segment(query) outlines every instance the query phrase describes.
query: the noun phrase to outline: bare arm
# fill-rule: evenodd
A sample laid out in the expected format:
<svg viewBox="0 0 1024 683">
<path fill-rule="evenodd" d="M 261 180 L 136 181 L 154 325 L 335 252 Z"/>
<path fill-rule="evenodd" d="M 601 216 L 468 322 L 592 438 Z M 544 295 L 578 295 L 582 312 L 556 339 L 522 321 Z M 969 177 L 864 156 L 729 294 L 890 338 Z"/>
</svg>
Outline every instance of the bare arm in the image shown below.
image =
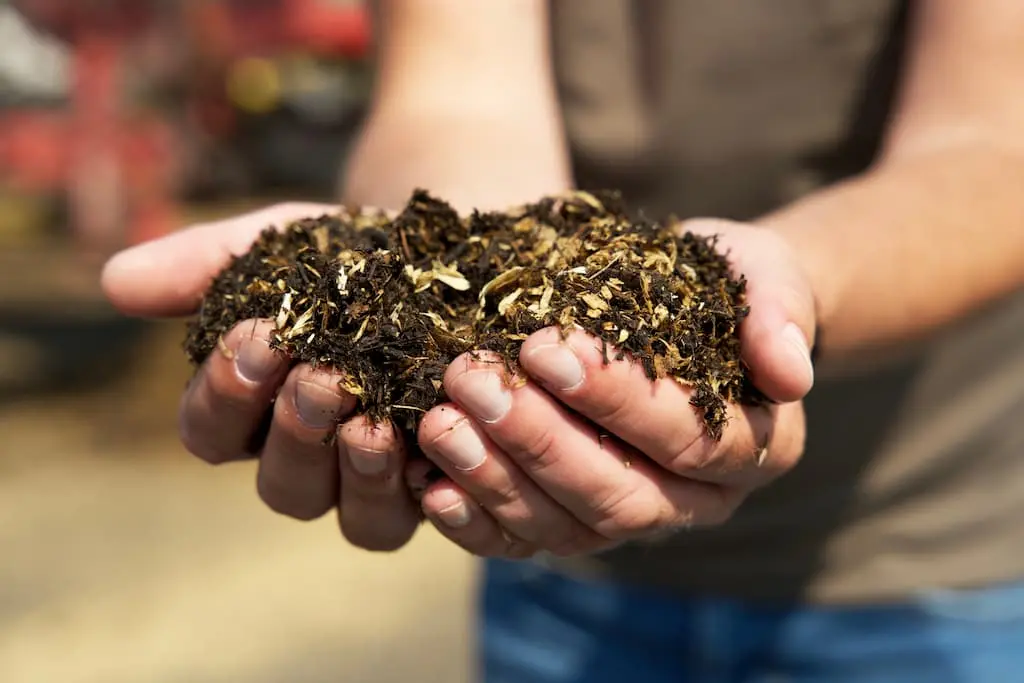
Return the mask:
<svg viewBox="0 0 1024 683">
<path fill-rule="evenodd" d="M 455 203 L 459 208 L 504 206 L 565 188 L 571 184 L 561 120 L 555 95 L 549 54 L 547 3 L 543 0 L 489 0 L 483 3 L 460 0 L 380 0 L 375 3 L 379 67 L 371 115 L 348 168 L 342 194 L 346 200 L 388 206 L 402 205 L 413 188 L 420 185 Z"/>
<path fill-rule="evenodd" d="M 880 161 L 862 176 L 822 191 L 769 216 L 763 221 L 789 237 L 803 257 L 816 291 L 824 357 L 842 358 L 878 346 L 896 345 L 925 336 L 1021 285 L 1024 280 L 1024 204 L 1015 194 L 1024 184 L 1024 91 L 1017 86 L 1024 69 L 1024 6 L 1014 0 L 932 0 L 921 4 L 901 102 Z M 477 3 L 443 0 L 427 4 L 409 0 L 379 0 L 380 71 L 372 114 L 342 190 L 348 200 L 387 205 L 399 205 L 415 185 L 424 185 L 462 206 L 500 206 L 561 188 L 571 183 L 549 61 L 546 3 L 538 0 Z"/>
<path fill-rule="evenodd" d="M 823 359 L 850 357 L 873 348 L 894 346 L 923 337 L 1024 285 L 1024 88 L 1024 4 L 1016 0 L 929 0 L 920 6 L 902 98 L 879 163 L 861 177 L 825 190 L 780 211 L 762 221 L 791 238 L 808 270 L 817 299 Z"/>
</svg>

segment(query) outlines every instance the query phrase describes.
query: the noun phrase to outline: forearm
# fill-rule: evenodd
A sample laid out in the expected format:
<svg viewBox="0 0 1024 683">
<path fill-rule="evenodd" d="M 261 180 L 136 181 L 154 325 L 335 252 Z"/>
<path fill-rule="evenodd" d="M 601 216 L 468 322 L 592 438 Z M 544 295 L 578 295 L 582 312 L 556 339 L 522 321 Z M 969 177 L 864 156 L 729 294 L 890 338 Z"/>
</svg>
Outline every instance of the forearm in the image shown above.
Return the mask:
<svg viewBox="0 0 1024 683">
<path fill-rule="evenodd" d="M 854 359 L 928 337 L 947 325 L 1024 285 L 1024 201 L 1019 196 L 1024 183 L 1024 154 L 985 144 L 947 148 L 884 163 L 861 177 L 815 194 L 766 218 L 763 223 L 786 235 L 802 257 L 816 294 L 820 329 L 819 349 L 823 359 Z"/>
<path fill-rule="evenodd" d="M 542 0 L 492 0 L 486 3 L 467 3 L 460 0 L 382 0 L 376 4 L 376 26 L 379 47 L 377 80 L 372 108 L 360 140 L 347 167 L 342 193 L 347 201 L 393 206 L 403 204 L 412 188 L 421 186 L 443 197 L 461 209 L 502 207 L 563 189 L 572 183 L 549 57 L 547 3 Z"/>
</svg>

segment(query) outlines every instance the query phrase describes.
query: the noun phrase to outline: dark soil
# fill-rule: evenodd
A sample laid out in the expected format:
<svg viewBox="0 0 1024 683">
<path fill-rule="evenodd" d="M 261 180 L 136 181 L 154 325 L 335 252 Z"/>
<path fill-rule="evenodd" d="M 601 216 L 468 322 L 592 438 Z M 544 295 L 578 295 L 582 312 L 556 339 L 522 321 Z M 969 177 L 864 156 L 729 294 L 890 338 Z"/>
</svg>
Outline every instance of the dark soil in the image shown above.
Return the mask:
<svg viewBox="0 0 1024 683">
<path fill-rule="evenodd" d="M 601 339 L 608 357 L 630 357 L 641 363 L 650 379 L 672 377 L 693 389 L 692 402 L 713 438 L 721 438 L 728 403 L 761 404 L 765 399 L 748 381 L 736 328 L 747 313 L 744 278 L 733 276 L 714 239 L 674 232 L 671 222 L 631 221 L 617 194 L 576 192 L 499 213 L 476 213 L 462 218 L 446 203 L 418 190 L 397 218 L 375 211 L 350 209 L 265 230 L 250 251 L 233 259 L 211 284 L 196 317 L 189 324 L 185 348 L 191 363 L 200 364 L 233 325 L 249 318 L 275 319 L 274 347 L 296 362 L 335 367 L 346 378 L 340 386 L 357 397 L 360 409 L 377 422 L 390 421 L 405 434 L 413 433 L 423 412 L 446 400 L 441 381 L 447 366 L 458 354 L 479 348 L 498 352 L 514 372 L 523 339 L 542 328 L 579 326 Z"/>
</svg>

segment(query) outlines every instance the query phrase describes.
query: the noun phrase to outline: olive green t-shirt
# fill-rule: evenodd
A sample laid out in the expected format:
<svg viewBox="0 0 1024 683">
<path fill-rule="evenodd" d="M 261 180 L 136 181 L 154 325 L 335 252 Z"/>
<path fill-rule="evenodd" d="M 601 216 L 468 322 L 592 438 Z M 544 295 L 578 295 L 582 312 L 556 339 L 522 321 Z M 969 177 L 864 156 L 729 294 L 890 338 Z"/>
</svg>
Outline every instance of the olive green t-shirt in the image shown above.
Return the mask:
<svg viewBox="0 0 1024 683">
<path fill-rule="evenodd" d="M 1024 577 L 1024 297 L 1022 293 L 973 316 L 900 363 L 850 380 L 820 380 L 807 400 L 808 442 L 804 458 L 792 472 L 752 496 L 726 526 L 685 532 L 656 543 L 637 543 L 589 558 L 547 561 L 568 571 L 691 592 L 708 592 L 746 598 L 851 601 L 896 599 L 926 588 L 968 586 Z M 875 153 L 898 82 L 908 20 L 906 3 L 889 0 L 553 0 L 552 35 L 558 85 L 579 185 L 622 189 L 632 205 L 650 215 L 713 216 L 751 220 L 821 186 L 864 169 Z M 964 226 L 965 250 L 975 226 Z"/>
</svg>

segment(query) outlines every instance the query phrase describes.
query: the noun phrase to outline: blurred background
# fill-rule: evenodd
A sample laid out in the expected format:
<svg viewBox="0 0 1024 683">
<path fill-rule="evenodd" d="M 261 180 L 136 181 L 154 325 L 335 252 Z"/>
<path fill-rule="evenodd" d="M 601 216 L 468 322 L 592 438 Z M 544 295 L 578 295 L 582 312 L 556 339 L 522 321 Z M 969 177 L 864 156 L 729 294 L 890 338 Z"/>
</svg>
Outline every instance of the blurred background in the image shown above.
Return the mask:
<svg viewBox="0 0 1024 683">
<path fill-rule="evenodd" d="M 178 443 L 174 426 L 178 395 L 190 372 L 181 350 L 183 323 L 123 320 L 104 302 L 98 287 L 99 268 L 112 252 L 187 224 L 294 197 L 330 200 L 339 181 L 337 172 L 364 111 L 372 68 L 369 22 L 361 2 L 350 0 L 0 0 L 0 633 L 0 679 L 3 683 L 172 682 L 463 681 L 472 644 L 472 563 L 425 528 L 405 550 L 385 557 L 357 551 L 341 541 L 332 516 L 307 525 L 279 517 L 259 504 L 251 464 L 211 469 L 187 455 Z"/>
</svg>

